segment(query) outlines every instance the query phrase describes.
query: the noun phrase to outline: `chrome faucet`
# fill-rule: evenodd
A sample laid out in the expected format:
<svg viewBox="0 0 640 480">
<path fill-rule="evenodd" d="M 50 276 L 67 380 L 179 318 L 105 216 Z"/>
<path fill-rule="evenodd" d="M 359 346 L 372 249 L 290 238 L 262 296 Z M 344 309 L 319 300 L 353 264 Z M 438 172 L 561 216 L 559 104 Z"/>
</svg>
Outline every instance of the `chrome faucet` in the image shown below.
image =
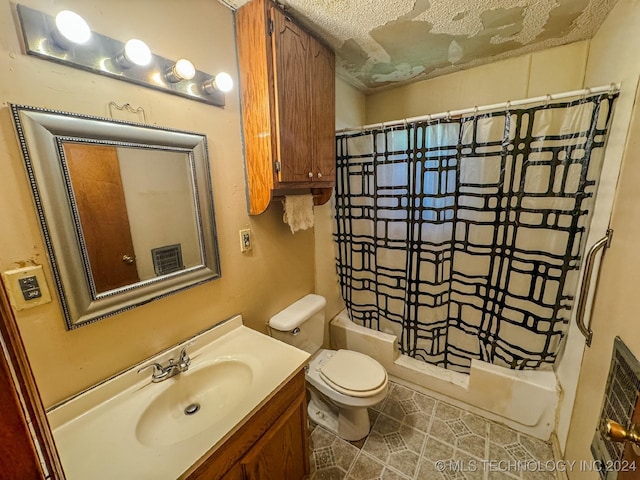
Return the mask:
<svg viewBox="0 0 640 480">
<path fill-rule="evenodd" d="M 137 374 L 148 368 L 153 368 L 152 377 L 152 383 L 158 383 L 188 370 L 191 360 L 186 350 L 188 346 L 184 346 L 180 352 L 177 362 L 172 358 L 165 367 L 159 363 L 155 362 L 138 369 Z"/>
</svg>

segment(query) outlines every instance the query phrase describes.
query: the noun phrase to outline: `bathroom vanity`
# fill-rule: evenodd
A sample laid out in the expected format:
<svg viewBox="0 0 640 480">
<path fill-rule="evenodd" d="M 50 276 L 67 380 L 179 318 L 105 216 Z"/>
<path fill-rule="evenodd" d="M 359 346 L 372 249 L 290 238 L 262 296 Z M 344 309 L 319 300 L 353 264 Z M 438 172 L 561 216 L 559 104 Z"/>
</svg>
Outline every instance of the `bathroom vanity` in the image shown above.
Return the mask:
<svg viewBox="0 0 640 480">
<path fill-rule="evenodd" d="M 251 480 L 275 478 L 300 479 L 309 474 L 305 387 L 304 372 L 301 371 L 285 385 L 261 408 L 225 442 L 190 468 L 181 478 L 192 480 L 198 479 Z"/>
<path fill-rule="evenodd" d="M 67 479 L 188 479 L 255 479 L 272 478 L 303 479 L 309 472 L 308 443 L 304 374 L 303 369 L 309 358 L 307 353 L 243 326 L 241 318 L 237 316 L 104 382 L 52 409 L 48 416 Z M 172 365 L 185 347 L 190 358 L 188 368 L 172 377 L 152 380 L 151 366 Z"/>
</svg>

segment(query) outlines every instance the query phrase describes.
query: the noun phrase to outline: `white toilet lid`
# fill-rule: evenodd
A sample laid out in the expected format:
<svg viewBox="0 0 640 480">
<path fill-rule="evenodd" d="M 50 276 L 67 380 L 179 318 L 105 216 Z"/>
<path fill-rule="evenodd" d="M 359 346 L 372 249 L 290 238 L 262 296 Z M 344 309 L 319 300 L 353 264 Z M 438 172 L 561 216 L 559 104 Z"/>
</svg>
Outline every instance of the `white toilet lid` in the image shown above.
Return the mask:
<svg viewBox="0 0 640 480">
<path fill-rule="evenodd" d="M 387 380 L 387 375 L 386 371 L 377 361 L 370 357 L 361 353 L 348 350 L 339 350 L 321 366 L 320 371 L 321 377 L 331 386 L 342 393 L 355 396 L 372 395 L 385 388 Z"/>
</svg>

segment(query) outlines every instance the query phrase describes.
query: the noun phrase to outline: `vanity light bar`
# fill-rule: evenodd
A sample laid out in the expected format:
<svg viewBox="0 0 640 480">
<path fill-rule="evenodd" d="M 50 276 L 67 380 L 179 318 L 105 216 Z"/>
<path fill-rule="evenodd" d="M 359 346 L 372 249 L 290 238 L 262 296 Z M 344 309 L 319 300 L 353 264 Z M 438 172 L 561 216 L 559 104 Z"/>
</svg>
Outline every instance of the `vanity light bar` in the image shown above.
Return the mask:
<svg viewBox="0 0 640 480">
<path fill-rule="evenodd" d="M 169 93 L 219 107 L 224 107 L 225 101 L 224 92 L 216 88 L 210 88 L 216 76 L 194 69 L 193 76 L 186 79 L 190 74 L 180 78 L 174 75 L 167 75 L 167 72 L 176 72 L 176 61 L 152 54 L 149 63 L 144 67 L 125 61 L 125 43 L 91 31 L 90 38 L 84 43 L 60 42 L 54 17 L 17 3 L 17 12 L 24 40 L 24 46 L 27 54 L 65 65 Z"/>
</svg>

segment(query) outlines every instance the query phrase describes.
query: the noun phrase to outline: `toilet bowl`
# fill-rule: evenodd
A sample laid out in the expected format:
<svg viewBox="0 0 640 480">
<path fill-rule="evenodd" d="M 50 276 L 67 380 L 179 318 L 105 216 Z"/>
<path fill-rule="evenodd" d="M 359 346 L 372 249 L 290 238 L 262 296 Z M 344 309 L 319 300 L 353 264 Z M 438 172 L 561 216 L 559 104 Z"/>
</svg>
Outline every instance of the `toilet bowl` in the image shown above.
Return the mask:
<svg viewBox="0 0 640 480">
<path fill-rule="evenodd" d="M 370 423 L 367 409 L 383 401 L 388 391 L 388 380 L 386 371 L 377 361 L 360 353 L 347 350 L 336 351 L 322 349 L 309 362 L 306 378 L 311 398 L 308 407 L 308 413 L 311 420 L 335 433 L 343 439 L 353 441 L 362 439 L 369 433 Z"/>
<path fill-rule="evenodd" d="M 388 389 L 388 378 L 386 370 L 374 359 L 361 353 L 348 350 L 334 350 L 322 349 L 325 322 L 324 315 L 325 299 L 321 296 L 310 294 L 295 302 L 271 318 L 268 324 L 273 337 L 311 353 L 312 357 L 306 371 L 306 379 L 310 397 L 308 412 L 311 419 L 344 439 L 351 441 L 359 440 L 369 433 L 370 423 L 367 409 L 381 402 L 386 396 Z"/>
</svg>

